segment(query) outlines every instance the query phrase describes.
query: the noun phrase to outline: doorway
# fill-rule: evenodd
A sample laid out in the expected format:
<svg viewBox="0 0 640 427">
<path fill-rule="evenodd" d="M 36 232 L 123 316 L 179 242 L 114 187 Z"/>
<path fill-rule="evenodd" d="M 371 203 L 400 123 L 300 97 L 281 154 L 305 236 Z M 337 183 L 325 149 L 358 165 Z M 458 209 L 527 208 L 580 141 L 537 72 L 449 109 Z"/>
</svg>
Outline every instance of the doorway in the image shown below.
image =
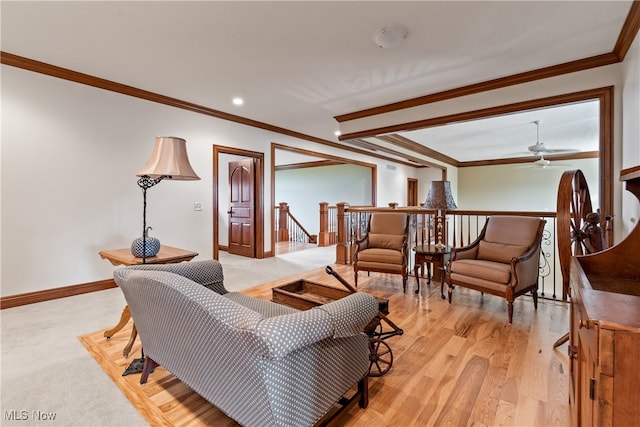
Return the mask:
<svg viewBox="0 0 640 427">
<path fill-rule="evenodd" d="M 418 206 L 418 180 L 413 178 L 408 178 L 407 183 L 407 206 Z"/>
<path fill-rule="evenodd" d="M 213 259 L 219 259 L 219 250 L 225 250 L 238 255 L 257 258 L 265 258 L 264 238 L 264 154 L 249 150 L 213 145 Z M 254 198 L 250 206 L 246 204 L 249 193 Z M 221 245 L 220 240 L 227 241 Z M 237 216 L 232 215 L 235 209 Z M 238 202 L 236 207 L 232 201 Z M 252 168 L 251 173 L 246 167 Z M 253 226 L 249 225 L 249 219 Z"/>
<path fill-rule="evenodd" d="M 292 212 L 312 234 L 316 234 L 320 227 L 319 202 L 325 202 L 332 206 L 339 202 L 346 201 L 362 206 L 375 206 L 377 190 L 377 165 L 324 153 L 316 152 L 305 148 L 293 147 L 271 142 L 271 205 L 275 206 L 284 201 L 293 208 Z M 272 245 L 280 252 L 304 249 L 308 245 L 286 245 L 274 241 L 275 234 L 272 232 Z M 358 193 L 355 202 L 352 192 L 354 186 Z M 275 229 L 276 216 L 272 216 L 272 230 Z M 276 174 L 280 177 L 284 175 L 289 179 L 283 180 L 276 179 Z M 276 183 L 287 182 L 285 186 Z"/>
</svg>

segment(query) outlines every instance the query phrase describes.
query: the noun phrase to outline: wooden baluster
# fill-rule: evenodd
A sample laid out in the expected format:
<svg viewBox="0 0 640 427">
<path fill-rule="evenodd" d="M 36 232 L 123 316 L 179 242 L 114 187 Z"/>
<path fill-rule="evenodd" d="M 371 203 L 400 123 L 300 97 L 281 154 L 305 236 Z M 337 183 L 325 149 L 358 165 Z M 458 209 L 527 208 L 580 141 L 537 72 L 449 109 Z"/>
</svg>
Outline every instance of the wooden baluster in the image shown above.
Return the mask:
<svg viewBox="0 0 640 427">
<path fill-rule="evenodd" d="M 453 225 L 452 234 L 452 242 L 450 246 L 455 247 L 456 245 L 455 239 L 456 233 L 456 219 L 457 217 L 454 213 L 452 216 Z"/>
<path fill-rule="evenodd" d="M 349 221 L 348 214 L 344 211 L 350 205 L 345 202 L 337 203 L 337 231 L 336 254 L 336 264 L 351 264 L 351 259 L 350 242 L 348 238 L 351 231 L 349 227 Z"/>
<path fill-rule="evenodd" d="M 605 221 L 605 236 L 607 248 L 612 247 L 613 243 L 613 224 L 612 220 L 613 216 L 606 216 Z"/>
<path fill-rule="evenodd" d="M 332 220 L 333 224 L 332 231 L 332 244 L 335 244 L 337 241 L 337 207 L 332 208 Z"/>
</svg>

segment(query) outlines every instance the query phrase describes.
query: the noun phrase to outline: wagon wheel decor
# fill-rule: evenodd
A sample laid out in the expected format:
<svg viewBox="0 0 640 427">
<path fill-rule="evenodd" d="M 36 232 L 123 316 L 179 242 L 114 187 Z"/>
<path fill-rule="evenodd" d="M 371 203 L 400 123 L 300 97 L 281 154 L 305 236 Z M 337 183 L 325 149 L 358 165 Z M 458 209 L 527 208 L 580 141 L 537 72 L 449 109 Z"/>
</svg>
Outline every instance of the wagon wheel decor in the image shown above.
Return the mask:
<svg viewBox="0 0 640 427">
<path fill-rule="evenodd" d="M 390 347 L 383 339 L 377 338 L 369 338 L 369 348 L 370 352 L 369 357 L 370 361 L 369 372 L 368 376 L 373 377 L 379 377 L 384 375 L 390 370 L 393 363 L 393 355 Z"/>
<path fill-rule="evenodd" d="M 572 255 L 581 255 L 589 252 L 585 247 L 582 237 L 582 231 L 586 223 L 587 215 L 593 212 L 589 189 L 585 178 L 581 170 L 570 170 L 563 173 L 560 180 L 557 197 L 557 231 L 558 253 L 562 276 L 563 294 L 563 300 L 567 300 L 569 292 L 570 262 Z"/>
<path fill-rule="evenodd" d="M 563 300 L 567 300 L 569 294 L 570 270 L 570 263 L 572 255 L 580 255 L 597 252 L 606 248 L 606 243 L 599 225 L 600 217 L 598 213 L 594 213 L 586 180 L 581 170 L 570 170 L 563 173 L 560 180 L 557 198 L 557 231 L 558 253 L 562 276 L 563 292 Z M 560 338 L 552 346 L 556 348 L 569 340 L 569 332 Z"/>
</svg>

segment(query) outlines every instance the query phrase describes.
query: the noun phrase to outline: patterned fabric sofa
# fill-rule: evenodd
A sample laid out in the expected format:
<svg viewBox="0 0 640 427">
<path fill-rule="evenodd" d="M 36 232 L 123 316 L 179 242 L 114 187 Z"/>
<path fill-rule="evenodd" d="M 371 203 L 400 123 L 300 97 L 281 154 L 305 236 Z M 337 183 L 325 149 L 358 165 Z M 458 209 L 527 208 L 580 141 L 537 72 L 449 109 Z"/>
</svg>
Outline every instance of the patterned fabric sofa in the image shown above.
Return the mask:
<svg viewBox="0 0 640 427">
<path fill-rule="evenodd" d="M 365 408 L 368 402 L 367 375 L 369 367 L 368 337 L 361 331 L 378 314 L 378 302 L 372 295 L 358 292 L 347 297 L 306 311 L 301 311 L 269 301 L 252 298 L 236 292 L 228 292 L 223 285 L 223 270 L 215 259 L 176 264 L 135 266 L 118 269 L 114 273 L 115 280 L 123 291 L 142 342 L 145 355 L 145 369 L 140 383 L 144 383 L 156 366 L 161 365 L 202 396 L 239 423 L 246 426 L 311 426 L 325 415 L 357 383 L 359 405 Z"/>
</svg>

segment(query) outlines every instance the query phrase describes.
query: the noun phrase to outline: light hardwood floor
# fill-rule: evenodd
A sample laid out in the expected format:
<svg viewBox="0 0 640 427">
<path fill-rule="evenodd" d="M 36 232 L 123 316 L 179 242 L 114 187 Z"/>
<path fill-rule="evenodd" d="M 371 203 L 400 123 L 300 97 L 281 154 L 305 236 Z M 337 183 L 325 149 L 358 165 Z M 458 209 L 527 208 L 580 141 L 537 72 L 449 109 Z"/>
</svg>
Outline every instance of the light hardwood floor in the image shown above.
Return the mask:
<svg viewBox="0 0 640 427">
<path fill-rule="evenodd" d="M 407 294 L 403 294 L 399 276 L 360 273 L 360 289 L 389 299 L 389 319 L 403 329 L 403 334 L 385 339 L 392 349 L 394 358 L 391 371 L 381 378 L 370 378 L 370 404 L 365 410 L 354 407 L 338 422 L 341 426 L 570 426 L 568 402 L 568 360 L 566 344 L 554 350 L 553 343 L 569 329 L 569 305 L 541 299 L 537 313 L 529 296 L 516 299 L 513 325 L 507 322 L 506 303 L 503 299 L 460 288 L 456 289 L 452 305 L 440 298 L 439 285 L 424 286 L 420 295 L 414 295 L 415 278 L 410 278 Z M 148 421 L 156 425 L 235 425 L 232 421 L 192 392 L 166 371 L 159 369 L 151 375 L 148 385 L 139 387 L 137 376 L 120 377 L 129 360 L 121 359 L 121 345 L 115 337 L 102 354 L 94 357 L 111 357 L 116 359 L 111 369 L 100 363 Z M 273 282 L 241 291 L 252 296 L 271 299 L 271 287 L 290 282 L 297 277 L 342 288 L 337 279 L 320 270 Z M 336 265 L 333 269 L 353 284 L 353 267 Z M 152 408 L 142 403 L 145 399 L 154 401 Z M 95 341 L 103 346 L 97 331 Z"/>
</svg>

